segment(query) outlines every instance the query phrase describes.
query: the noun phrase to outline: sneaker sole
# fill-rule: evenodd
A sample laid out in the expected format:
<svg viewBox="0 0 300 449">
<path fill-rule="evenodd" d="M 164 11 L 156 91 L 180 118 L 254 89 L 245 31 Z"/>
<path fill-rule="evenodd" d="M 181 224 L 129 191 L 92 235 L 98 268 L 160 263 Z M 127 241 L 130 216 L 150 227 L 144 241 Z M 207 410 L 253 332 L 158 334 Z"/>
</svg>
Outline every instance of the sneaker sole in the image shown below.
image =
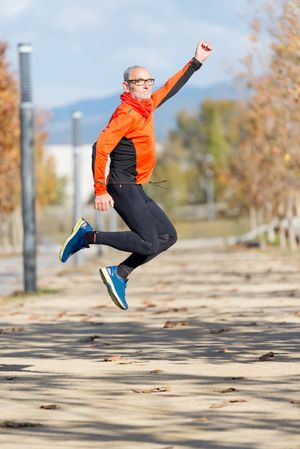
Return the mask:
<svg viewBox="0 0 300 449">
<path fill-rule="evenodd" d="M 109 294 L 112 300 L 116 306 L 123 310 L 127 310 L 129 308 L 124 306 L 116 291 L 109 275 L 106 268 L 100 268 L 99 271 L 103 282 L 107 288 Z"/>
<path fill-rule="evenodd" d="M 71 234 L 68 236 L 63 244 L 59 253 L 59 258 L 62 263 L 65 263 L 68 259 L 67 260 L 63 262 L 62 259 L 63 254 L 65 249 L 67 245 L 74 236 L 80 227 L 83 223 L 84 222 L 83 218 L 80 218 L 75 225 L 72 230 Z"/>
</svg>

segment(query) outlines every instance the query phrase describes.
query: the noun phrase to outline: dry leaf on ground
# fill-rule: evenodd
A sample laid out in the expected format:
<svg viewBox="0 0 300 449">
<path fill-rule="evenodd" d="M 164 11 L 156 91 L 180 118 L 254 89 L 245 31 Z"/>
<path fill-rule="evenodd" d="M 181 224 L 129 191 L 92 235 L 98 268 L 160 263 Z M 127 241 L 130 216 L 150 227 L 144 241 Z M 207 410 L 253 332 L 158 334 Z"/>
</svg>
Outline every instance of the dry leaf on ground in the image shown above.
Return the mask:
<svg viewBox="0 0 300 449">
<path fill-rule="evenodd" d="M 189 323 L 185 321 L 166 321 L 166 322 L 163 327 L 166 328 L 178 328 L 185 327 L 189 325 Z"/>
<path fill-rule="evenodd" d="M 227 388 L 221 391 L 221 393 L 229 393 L 238 391 L 237 389 L 233 387 L 228 387 L 230 388 Z"/>
<path fill-rule="evenodd" d="M 212 334 L 219 334 L 224 332 L 228 332 L 230 330 L 228 329 L 220 328 L 222 329 L 211 329 L 210 332 Z"/>
<path fill-rule="evenodd" d="M 41 404 L 40 409 L 52 410 L 59 409 L 61 408 L 59 405 L 55 404 L 44 404 L 46 405 L 42 405 Z"/>
<path fill-rule="evenodd" d="M 169 386 L 163 386 L 159 387 L 154 387 L 142 389 L 132 389 L 133 392 L 138 393 L 146 394 L 157 393 L 162 393 L 171 391 L 171 387 Z"/>
<path fill-rule="evenodd" d="M 14 421 L 4 421 L 1 427 L 10 428 L 15 428 L 34 427 L 38 427 L 42 425 L 39 423 L 28 422 Z"/>
<path fill-rule="evenodd" d="M 105 358 L 104 360 L 103 358 L 103 362 L 114 362 L 119 361 L 123 358 L 122 357 L 121 355 L 113 355 L 115 356 L 110 356 Z"/>
<path fill-rule="evenodd" d="M 4 334 L 15 333 L 20 332 L 24 330 L 24 328 L 19 326 L 14 327 L 1 329 L 0 330 L 0 334 Z"/>
<path fill-rule="evenodd" d="M 98 335 L 92 335 L 94 336 L 90 336 L 80 341 L 87 342 L 92 342 L 96 340 L 97 339 L 98 339 L 102 338 Z"/>
<path fill-rule="evenodd" d="M 222 408 L 231 404 L 242 403 L 248 402 L 248 400 L 244 399 L 234 399 L 226 401 L 219 403 L 213 404 L 209 407 L 212 408 Z"/>
<path fill-rule="evenodd" d="M 272 352 L 269 352 L 263 355 L 258 358 L 259 361 L 267 361 L 274 357 L 275 355 L 275 353 L 271 351 Z"/>
</svg>

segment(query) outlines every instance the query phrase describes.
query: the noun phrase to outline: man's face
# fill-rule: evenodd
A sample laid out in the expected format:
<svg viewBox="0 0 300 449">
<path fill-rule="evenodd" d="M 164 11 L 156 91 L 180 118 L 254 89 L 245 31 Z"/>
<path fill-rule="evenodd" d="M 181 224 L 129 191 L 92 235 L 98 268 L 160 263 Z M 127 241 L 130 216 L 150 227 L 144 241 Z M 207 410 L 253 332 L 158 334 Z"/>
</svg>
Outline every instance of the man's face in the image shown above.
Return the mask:
<svg viewBox="0 0 300 449">
<path fill-rule="evenodd" d="M 137 85 L 135 81 L 140 80 L 150 80 L 153 78 L 148 71 L 143 67 L 139 67 L 131 70 L 129 79 L 134 81 L 133 82 L 127 81 L 123 81 L 123 88 L 125 92 L 129 92 L 134 98 L 141 101 L 150 99 L 152 91 L 153 85 L 151 85 L 149 81 L 148 83 L 140 81 L 141 85 Z"/>
</svg>

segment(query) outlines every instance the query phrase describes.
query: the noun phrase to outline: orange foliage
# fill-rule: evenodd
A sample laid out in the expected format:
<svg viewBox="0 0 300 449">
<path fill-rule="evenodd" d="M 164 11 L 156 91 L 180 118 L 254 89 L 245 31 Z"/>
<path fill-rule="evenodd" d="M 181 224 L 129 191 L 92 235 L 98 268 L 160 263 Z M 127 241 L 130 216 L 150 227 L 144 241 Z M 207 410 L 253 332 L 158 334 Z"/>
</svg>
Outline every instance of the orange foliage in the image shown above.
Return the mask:
<svg viewBox="0 0 300 449">
<path fill-rule="evenodd" d="M 5 59 L 7 47 L 6 43 L 0 41 L 0 213 L 8 214 L 12 212 L 20 206 L 20 134 L 19 111 L 19 92 L 16 80 L 10 72 L 8 64 Z M 55 169 L 53 157 L 46 157 L 43 151 L 43 148 L 47 138 L 47 134 L 45 130 L 45 113 L 40 111 L 34 116 L 35 138 L 35 170 L 37 201 L 37 205 L 42 207 L 52 203 L 58 200 L 58 196 L 61 192 L 58 191 L 61 186 L 61 181 L 55 176 Z"/>
<path fill-rule="evenodd" d="M 287 203 L 289 198 L 300 190 L 300 125 L 299 93 L 300 89 L 300 56 L 299 52 L 300 44 L 300 0 L 288 0 L 281 3 L 281 12 L 280 16 L 273 14 L 271 32 L 272 41 L 270 62 L 266 72 L 263 76 L 254 76 L 252 70 L 253 65 L 256 61 L 255 55 L 248 57 L 245 71 L 247 83 L 252 90 L 253 94 L 247 103 L 243 105 L 240 116 L 241 130 L 241 138 L 240 147 L 232 162 L 232 172 L 235 185 L 235 191 L 240 202 L 249 207 L 265 208 L 272 209 L 275 214 L 280 205 Z M 258 42 L 261 26 L 256 19 L 253 23 L 253 41 Z"/>
<path fill-rule="evenodd" d="M 19 148 L 19 125 L 18 102 L 18 91 L 16 81 L 10 73 L 8 69 L 8 65 L 5 60 L 5 54 L 7 47 L 6 43 L 0 42 L 0 211 L 8 213 L 13 211 L 19 203 L 19 167 L 20 163 Z"/>
</svg>

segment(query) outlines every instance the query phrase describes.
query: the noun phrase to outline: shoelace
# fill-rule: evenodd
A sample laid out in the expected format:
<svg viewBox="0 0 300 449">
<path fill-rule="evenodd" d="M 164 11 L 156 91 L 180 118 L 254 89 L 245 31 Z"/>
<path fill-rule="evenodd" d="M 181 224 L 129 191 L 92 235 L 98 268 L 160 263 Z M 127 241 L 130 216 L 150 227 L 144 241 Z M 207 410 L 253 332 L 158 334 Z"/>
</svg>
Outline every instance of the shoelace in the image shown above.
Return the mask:
<svg viewBox="0 0 300 449">
<path fill-rule="evenodd" d="M 161 188 L 167 190 L 167 187 L 162 186 L 159 184 L 167 182 L 169 180 L 162 180 L 160 181 L 149 181 L 149 184 L 152 184 L 153 186 Z"/>
</svg>

